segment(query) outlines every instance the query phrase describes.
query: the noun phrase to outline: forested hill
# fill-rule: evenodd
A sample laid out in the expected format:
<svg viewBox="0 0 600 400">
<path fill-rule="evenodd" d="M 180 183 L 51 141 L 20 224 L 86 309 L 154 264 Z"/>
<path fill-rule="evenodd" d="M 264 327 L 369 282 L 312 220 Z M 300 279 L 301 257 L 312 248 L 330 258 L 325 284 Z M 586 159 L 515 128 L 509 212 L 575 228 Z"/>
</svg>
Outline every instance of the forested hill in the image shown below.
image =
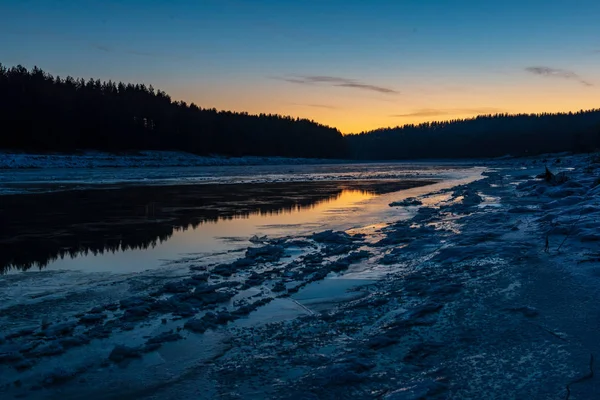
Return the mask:
<svg viewBox="0 0 600 400">
<path fill-rule="evenodd" d="M 522 156 L 556 152 L 588 152 L 600 150 L 600 108 L 576 113 L 540 114 L 528 114 L 510 115 L 506 114 L 488 115 L 467 119 L 427 123 L 375 130 L 345 137 L 349 144 L 351 157 L 358 159 L 377 159 L 458 158 L 496 157 L 505 155 Z"/>
<path fill-rule="evenodd" d="M 268 114 L 254 115 L 200 108 L 193 104 L 172 100 L 165 92 L 140 84 L 129 84 L 79 79 L 54 77 L 37 68 L 29 70 L 21 66 L 6 68 L 0 65 L 0 149 L 27 151 L 69 152 L 88 149 L 117 152 L 135 150 L 180 150 L 202 155 L 309 157 L 314 158 L 352 158 L 362 160 L 380 160 L 430 158 L 478 158 L 508 155 L 521 156 L 564 151 L 587 152 L 600 149 L 600 109 L 574 113 L 509 115 L 505 114 L 479 116 L 474 118 L 382 129 L 344 137 L 338 130 L 309 120 Z"/>
<path fill-rule="evenodd" d="M 235 156 L 269 156 L 333 158 L 346 156 L 346 142 L 338 130 L 308 120 L 267 114 L 253 115 L 200 108 L 196 105 L 172 100 L 165 92 L 147 86 L 92 80 L 54 77 L 37 68 L 29 70 L 21 66 L 6 68 L 0 64 L 0 149 L 32 151 L 72 151 L 82 149 L 91 149 L 109 151 L 148 150 L 182 150 L 202 155 L 215 154 Z"/>
</svg>

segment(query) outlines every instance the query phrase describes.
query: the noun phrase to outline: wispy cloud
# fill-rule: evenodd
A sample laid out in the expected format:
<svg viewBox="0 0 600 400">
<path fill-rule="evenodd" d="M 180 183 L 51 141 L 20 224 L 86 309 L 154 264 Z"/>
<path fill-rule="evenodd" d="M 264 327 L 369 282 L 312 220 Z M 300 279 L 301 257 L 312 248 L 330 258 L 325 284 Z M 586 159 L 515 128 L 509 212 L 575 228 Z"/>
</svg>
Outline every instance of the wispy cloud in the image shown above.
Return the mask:
<svg viewBox="0 0 600 400">
<path fill-rule="evenodd" d="M 317 108 L 335 110 L 339 108 L 334 106 L 329 105 L 319 104 L 312 104 L 294 103 L 289 103 L 287 104 L 295 106 L 306 107 Z"/>
<path fill-rule="evenodd" d="M 160 57 L 161 55 L 153 53 L 148 52 L 144 52 L 133 50 L 127 50 L 126 53 L 134 55 L 144 56 L 153 57 Z"/>
<path fill-rule="evenodd" d="M 428 117 L 450 115 L 464 115 L 471 114 L 482 115 L 502 113 L 506 111 L 500 109 L 494 108 L 484 108 L 467 108 L 445 109 L 419 109 L 409 113 L 402 114 L 398 114 L 390 115 L 390 117 L 399 118 L 424 117 Z"/>
<path fill-rule="evenodd" d="M 98 50 L 105 52 L 113 52 L 113 49 L 107 46 L 99 44 L 93 44 L 92 47 Z"/>
<path fill-rule="evenodd" d="M 102 52 L 113 53 L 127 54 L 136 56 L 149 57 L 171 59 L 175 59 L 186 60 L 189 58 L 184 56 L 163 54 L 151 52 L 147 52 L 130 49 L 120 49 L 111 47 L 103 44 L 94 43 L 90 45 L 91 47 Z"/>
<path fill-rule="evenodd" d="M 315 85 L 327 85 L 337 87 L 343 87 L 376 92 L 386 94 L 399 94 L 397 90 L 387 87 L 379 86 L 366 83 L 353 79 L 331 76 L 293 76 L 289 77 L 273 78 L 296 84 Z"/>
<path fill-rule="evenodd" d="M 91 45 L 94 49 L 99 50 L 104 52 L 117 53 L 124 53 L 133 55 L 144 56 L 158 56 L 160 55 L 156 54 L 153 53 L 127 49 L 119 50 L 112 47 L 101 44 L 94 43 L 96 44 L 91 44 Z"/>
<path fill-rule="evenodd" d="M 530 73 L 541 76 L 553 78 L 563 79 L 576 81 L 585 86 L 593 86 L 593 84 L 585 80 L 579 75 L 573 71 L 542 66 L 533 66 L 531 67 L 526 67 L 525 70 Z"/>
</svg>

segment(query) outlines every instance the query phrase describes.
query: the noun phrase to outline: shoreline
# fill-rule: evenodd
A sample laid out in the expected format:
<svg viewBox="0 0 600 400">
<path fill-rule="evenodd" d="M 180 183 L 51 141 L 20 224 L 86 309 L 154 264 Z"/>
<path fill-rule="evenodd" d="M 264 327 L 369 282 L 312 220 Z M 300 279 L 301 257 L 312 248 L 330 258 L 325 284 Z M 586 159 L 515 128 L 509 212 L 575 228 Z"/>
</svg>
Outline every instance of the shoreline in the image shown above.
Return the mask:
<svg viewBox="0 0 600 400">
<path fill-rule="evenodd" d="M 0 237 L 0 277 L 5 269 L 26 270 L 30 268 L 43 268 L 47 263 L 60 258 L 106 249 L 121 252 L 120 248 L 146 248 L 157 241 L 167 240 L 177 231 L 195 228 L 199 225 L 263 214 L 308 210 L 328 201 L 333 201 L 347 191 L 357 191 L 379 195 L 426 186 L 439 182 L 427 180 L 350 180 L 346 181 L 334 181 L 256 184 L 221 184 L 153 186 L 121 186 L 117 188 L 101 188 L 73 191 L 58 191 L 35 194 L 16 194 L 3 197 L 0 209 L 0 223 L 5 227 Z"/>
<path fill-rule="evenodd" d="M 279 165 L 307 165 L 324 163 L 329 164 L 345 163 L 349 160 L 309 158 L 299 158 L 268 156 L 254 156 L 234 157 L 217 155 L 211 156 L 201 156 L 181 151 L 157 151 L 145 150 L 117 153 L 113 153 L 98 151 L 84 151 L 77 153 L 42 153 L 14 152 L 0 149 L 0 171 L 39 169 L 100 168 L 125 168 L 174 167 L 236 166 Z"/>
<path fill-rule="evenodd" d="M 414 165 L 435 163 L 439 165 L 450 164 L 484 165 L 499 162 L 510 162 L 514 163 L 525 160 L 532 160 L 553 159 L 578 155 L 567 152 L 542 154 L 530 157 L 509 155 L 493 158 L 457 158 L 443 159 L 431 158 L 386 160 L 315 158 L 301 158 L 273 156 L 243 156 L 239 157 L 219 155 L 202 156 L 181 151 L 149 150 L 141 150 L 115 153 L 92 150 L 68 153 L 52 152 L 46 153 L 24 152 L 0 149 L 0 173 L 14 171 L 32 171 L 48 169 L 74 169 L 78 168 L 101 169 L 136 168 L 163 168 L 261 166 L 296 165 L 376 164 L 383 163 L 414 164 Z"/>
<path fill-rule="evenodd" d="M 589 374 L 594 354 L 600 354 L 596 335 L 600 313 L 600 256 L 597 252 L 600 186 L 596 186 L 600 165 L 583 156 L 572 156 L 560 161 L 569 179 L 561 183 L 533 179 L 544 169 L 531 160 L 493 162 L 483 179 L 425 196 L 412 218 L 387 225 L 368 235 L 325 231 L 310 236 L 260 240 L 236 260 L 204 266 L 200 260 L 187 260 L 169 277 L 156 271 L 145 275 L 116 277 L 97 273 L 94 284 L 72 295 L 74 300 L 91 294 L 105 300 L 100 308 L 61 313 L 65 321 L 50 321 L 49 325 L 15 332 L 0 341 L 4 363 L 0 365 L 0 394 L 28 394 L 29 398 L 134 396 L 147 399 L 170 398 L 301 398 L 377 397 L 386 399 L 449 398 L 592 398 L 600 394 L 600 384 Z M 6 277 L 3 287 L 5 297 L 17 293 L 11 282 L 18 278 Z M 38 312 L 52 306 L 40 303 L 23 312 Z M 83 363 L 73 359 L 76 353 L 94 355 Z"/>
<path fill-rule="evenodd" d="M 337 181 L 385 180 L 389 181 L 451 178 L 457 174 L 464 174 L 478 164 L 464 162 L 422 163 L 352 163 L 265 165 L 243 166 L 239 165 L 188 167 L 103 168 L 27 169 L 0 170 L 0 196 L 6 196 L 22 194 L 37 194 L 60 191 L 96 189 L 118 189 L 124 187 L 151 186 L 166 186 L 229 185 L 320 182 Z"/>
</svg>

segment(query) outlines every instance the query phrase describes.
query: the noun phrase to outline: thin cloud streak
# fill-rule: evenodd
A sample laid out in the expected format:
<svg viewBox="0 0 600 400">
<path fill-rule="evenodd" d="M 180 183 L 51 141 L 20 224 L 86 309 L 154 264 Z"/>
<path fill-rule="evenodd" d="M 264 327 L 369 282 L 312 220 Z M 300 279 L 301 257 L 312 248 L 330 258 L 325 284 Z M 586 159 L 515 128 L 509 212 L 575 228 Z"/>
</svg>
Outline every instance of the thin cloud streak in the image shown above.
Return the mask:
<svg viewBox="0 0 600 400">
<path fill-rule="evenodd" d="M 113 52 L 113 48 L 112 50 L 110 47 L 98 44 L 93 44 L 92 47 L 98 50 L 105 52 Z"/>
<path fill-rule="evenodd" d="M 134 55 L 144 56 L 153 57 L 161 57 L 161 55 L 153 53 L 137 51 L 135 50 L 127 50 L 126 53 Z"/>
<path fill-rule="evenodd" d="M 93 49 L 108 53 L 125 54 L 137 56 L 170 59 L 175 59 L 186 60 L 189 58 L 180 56 L 163 54 L 148 52 L 139 51 L 130 49 L 116 49 L 112 47 L 101 44 L 96 43 L 90 45 Z"/>
<path fill-rule="evenodd" d="M 325 109 L 336 110 L 339 108 L 334 106 L 321 104 L 309 104 L 293 103 L 289 103 L 290 105 L 304 107 L 318 108 Z"/>
<path fill-rule="evenodd" d="M 534 66 L 530 67 L 526 67 L 525 70 L 530 73 L 541 76 L 553 78 L 563 79 L 576 81 L 585 86 L 591 87 L 593 84 L 585 80 L 579 75 L 573 71 L 548 67 L 542 66 Z"/>
<path fill-rule="evenodd" d="M 391 88 L 368 84 L 357 80 L 331 76 L 292 76 L 294 77 L 273 78 L 296 84 L 314 85 L 323 84 L 335 87 L 343 87 L 376 92 L 386 94 L 399 94 L 399 92 Z"/>
<path fill-rule="evenodd" d="M 402 114 L 398 114 L 390 115 L 390 117 L 397 118 L 427 117 L 450 115 L 476 114 L 479 115 L 496 114 L 505 112 L 505 110 L 494 108 L 459 108 L 455 109 L 420 109 L 410 113 Z"/>
</svg>

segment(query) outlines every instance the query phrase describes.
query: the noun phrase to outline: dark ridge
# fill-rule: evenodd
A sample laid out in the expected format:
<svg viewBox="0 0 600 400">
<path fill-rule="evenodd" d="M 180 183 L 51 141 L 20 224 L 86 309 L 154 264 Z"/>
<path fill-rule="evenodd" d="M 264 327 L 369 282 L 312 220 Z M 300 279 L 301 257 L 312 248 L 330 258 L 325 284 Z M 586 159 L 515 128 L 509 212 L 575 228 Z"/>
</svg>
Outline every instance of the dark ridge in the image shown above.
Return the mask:
<svg viewBox="0 0 600 400">
<path fill-rule="evenodd" d="M 0 149 L 52 152 L 73 152 L 83 148 L 115 152 L 142 150 L 180 150 L 202 155 L 218 154 L 232 156 L 273 156 L 319 158 L 343 157 L 346 153 L 344 139 L 338 130 L 309 120 L 269 114 L 256 115 L 202 108 L 182 101 L 174 101 L 164 92 L 145 85 L 117 82 L 54 77 L 35 67 L 29 71 L 22 66 L 7 68 L 0 64 L 0 121 L 4 128 L 0 132 Z"/>
<path fill-rule="evenodd" d="M 573 113 L 510 114 L 481 115 L 473 118 L 452 120 L 440 122 L 428 122 L 416 125 L 412 124 L 390 128 L 384 128 L 345 137 L 349 145 L 351 156 L 357 159 L 388 159 L 447 158 L 473 158 L 496 157 L 508 155 L 517 156 L 525 156 L 559 152 L 574 152 L 579 153 L 595 151 L 600 148 L 600 108 Z"/>
<path fill-rule="evenodd" d="M 173 100 L 164 92 L 142 84 L 54 77 L 35 67 L 29 70 L 21 66 L 6 68 L 0 64 L 0 122 L 5 128 L 0 133 L 0 149 L 21 151 L 72 152 L 84 149 L 118 152 L 142 150 L 180 150 L 202 155 L 303 157 L 314 158 L 351 158 L 359 160 L 384 160 L 438 158 L 482 158 L 508 155 L 523 156 L 557 152 L 591 152 L 600 148 L 600 109 L 563 113 L 481 115 L 473 118 L 405 125 L 344 136 L 336 129 L 309 120 L 269 114 L 258 115 L 201 108 L 195 105 Z"/>
</svg>

